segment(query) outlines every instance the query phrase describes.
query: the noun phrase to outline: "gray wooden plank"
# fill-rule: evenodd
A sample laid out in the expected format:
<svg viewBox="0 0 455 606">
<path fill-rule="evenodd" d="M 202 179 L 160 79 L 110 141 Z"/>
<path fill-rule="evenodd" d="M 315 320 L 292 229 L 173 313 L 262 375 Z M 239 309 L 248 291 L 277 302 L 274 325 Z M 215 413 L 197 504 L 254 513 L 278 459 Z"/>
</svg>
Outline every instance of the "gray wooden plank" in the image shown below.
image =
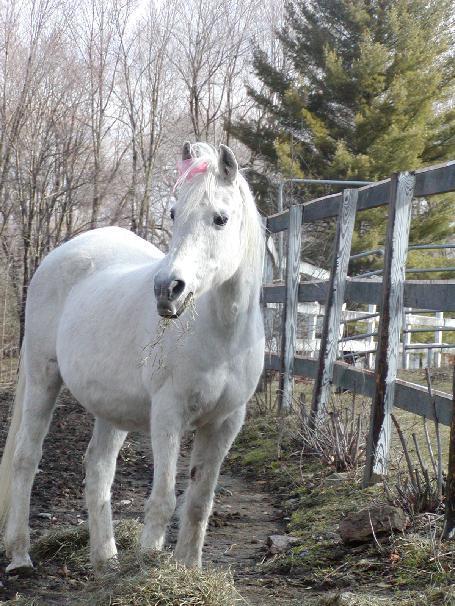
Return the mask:
<svg viewBox="0 0 455 606">
<path fill-rule="evenodd" d="M 452 409 L 453 405 L 451 394 L 433 390 L 433 396 L 435 403 L 435 409 L 426 387 L 401 380 L 396 378 L 395 385 L 394 406 L 411 413 L 433 420 L 437 417 L 438 421 L 443 425 L 450 426 L 452 418 Z M 333 384 L 345 389 L 350 390 L 368 397 L 372 397 L 375 390 L 375 372 L 358 368 L 337 360 L 334 365 Z M 317 376 L 318 360 L 295 356 L 294 363 L 294 374 L 313 379 Z M 265 369 L 279 372 L 281 368 L 281 359 L 279 355 L 266 352 L 265 359 Z"/>
<path fill-rule="evenodd" d="M 289 225 L 289 208 L 283 211 L 267 217 L 267 228 L 268 232 L 273 233 L 277 233 L 284 230 L 288 229 Z"/>
<path fill-rule="evenodd" d="M 455 160 L 441 165 L 416 170 L 415 196 L 420 197 L 455 191 Z M 357 210 L 365 210 L 387 204 L 390 196 L 390 179 L 362 187 L 358 189 L 359 194 L 357 206 Z M 305 204 L 305 221 L 309 222 L 334 217 L 337 213 L 341 192 L 319 198 Z M 273 233 L 287 229 L 289 221 L 288 210 L 268 217 L 267 228 Z"/>
<path fill-rule="evenodd" d="M 404 306 L 409 307 L 439 311 L 455 311 L 455 280 L 444 280 L 414 281 L 410 280 L 404 283 Z M 361 303 L 377 305 L 381 303 L 382 279 L 347 278 L 345 294 L 345 300 L 350 303 Z M 323 304 L 326 299 L 328 283 L 322 280 L 304 282 L 300 283 L 298 293 L 299 303 L 317 301 Z M 269 303 L 275 303 L 284 302 L 285 296 L 285 288 L 282 284 L 264 285 L 264 300 Z"/>
<path fill-rule="evenodd" d="M 346 189 L 343 193 L 338 215 L 333 258 L 325 305 L 325 311 L 323 327 L 321 336 L 318 366 L 318 371 L 315 381 L 312 400 L 312 420 L 326 412 L 330 394 L 334 363 L 337 356 L 340 325 L 351 246 L 356 214 L 358 192 L 353 189 Z"/>
<path fill-rule="evenodd" d="M 391 414 L 393 407 L 395 386 L 403 311 L 403 299 L 406 261 L 411 217 L 411 209 L 415 183 L 415 175 L 410 173 L 400 173 L 392 177 L 391 195 L 388 207 L 388 219 L 384 258 L 383 287 L 378 333 L 378 344 L 376 356 L 376 385 L 371 408 L 369 436 L 367 442 L 365 471 L 363 481 L 365 486 L 386 474 L 391 438 Z"/>
<path fill-rule="evenodd" d="M 440 165 L 423 168 L 415 171 L 416 179 L 415 196 L 420 197 L 455 191 L 455 161 L 450 161 Z"/>
<path fill-rule="evenodd" d="M 283 317 L 282 350 L 282 373 L 280 379 L 280 407 L 282 411 L 288 411 L 292 403 L 293 385 L 293 367 L 296 341 L 297 337 L 298 292 L 300 277 L 300 262 L 302 219 L 302 205 L 294 205 L 289 210 L 289 221 L 286 269 L 286 298 Z"/>
</svg>

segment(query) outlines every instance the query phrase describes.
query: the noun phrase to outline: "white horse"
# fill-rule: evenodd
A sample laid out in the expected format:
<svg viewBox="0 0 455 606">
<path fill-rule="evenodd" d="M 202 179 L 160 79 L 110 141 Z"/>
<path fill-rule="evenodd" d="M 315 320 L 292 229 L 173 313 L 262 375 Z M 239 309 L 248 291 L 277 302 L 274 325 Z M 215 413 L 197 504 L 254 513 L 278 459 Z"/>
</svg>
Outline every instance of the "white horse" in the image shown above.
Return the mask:
<svg viewBox="0 0 455 606">
<path fill-rule="evenodd" d="M 157 248 L 123 228 L 110 227 L 92 230 L 60 246 L 43 261 L 29 286 L 24 341 L 14 411 L 0 471 L 0 516 L 6 521 L 5 544 L 11 562 L 6 571 L 32 566 L 28 523 L 31 490 L 59 389 L 63 381 L 80 403 L 95 416 L 94 431 L 86 455 L 86 500 L 88 509 L 92 564 L 98 569 L 116 556 L 110 498 L 118 453 L 129 430 L 150 432 L 154 461 L 154 484 L 146 505 L 141 547 L 143 551 L 160 550 L 164 545 L 166 528 L 176 505 L 175 490 L 176 465 L 183 431 L 195 431 L 188 486 L 182 510 L 175 557 L 188 566 L 200 566 L 203 542 L 220 466 L 244 420 L 246 403 L 255 390 L 263 366 L 264 334 L 260 303 L 260 294 L 264 239 L 262 224 L 247 184 L 230 149 L 221 145 L 219 153 L 206 144 L 184 144 L 177 199 L 170 216 L 175 220 L 169 253 L 165 256 Z"/>
</svg>

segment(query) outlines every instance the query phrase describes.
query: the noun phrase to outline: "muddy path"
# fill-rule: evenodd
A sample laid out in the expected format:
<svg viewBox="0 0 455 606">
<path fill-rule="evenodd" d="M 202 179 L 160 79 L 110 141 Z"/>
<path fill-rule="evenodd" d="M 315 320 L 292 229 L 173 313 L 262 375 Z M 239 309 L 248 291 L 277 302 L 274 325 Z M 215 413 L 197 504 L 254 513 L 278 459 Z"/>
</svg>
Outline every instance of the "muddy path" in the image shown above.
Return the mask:
<svg viewBox="0 0 455 606">
<path fill-rule="evenodd" d="M 261 564 L 267 558 L 266 538 L 271 534 L 284 532 L 284 522 L 279 506 L 271 495 L 264 492 L 262 483 L 241 477 L 224 470 L 220 476 L 214 508 L 207 535 L 204 553 L 204 565 L 227 568 L 232 571 L 238 590 L 252 606 L 278 603 L 287 605 L 301 603 L 303 588 L 293 585 L 291 579 L 265 572 Z M 48 437 L 45 442 L 43 457 L 33 490 L 31 506 L 32 541 L 50 530 L 65 526 L 78 525 L 87 520 L 83 494 L 83 481 L 84 477 L 83 458 L 91 433 L 92 419 L 65 391 L 60 397 Z M 114 519 L 134 518 L 142 521 L 144 500 L 150 489 L 153 473 L 149 443 L 147 437 L 131 434 L 120 453 L 112 499 Z M 63 576 L 55 564 L 38 562 L 31 578 L 8 577 L 4 573 L 6 563 L 4 554 L 0 552 L 0 601 L 14 598 L 16 594 L 39 598 L 47 604 L 72 604 L 71 599 L 86 580 L 68 570 Z M 11 390 L 0 392 L 0 451 L 3 447 L 6 436 L 8 410 L 13 394 Z M 186 482 L 189 450 L 187 442 L 182 449 L 177 485 L 178 501 L 181 500 Z M 177 518 L 173 517 L 168 538 L 169 548 L 176 542 Z"/>
</svg>

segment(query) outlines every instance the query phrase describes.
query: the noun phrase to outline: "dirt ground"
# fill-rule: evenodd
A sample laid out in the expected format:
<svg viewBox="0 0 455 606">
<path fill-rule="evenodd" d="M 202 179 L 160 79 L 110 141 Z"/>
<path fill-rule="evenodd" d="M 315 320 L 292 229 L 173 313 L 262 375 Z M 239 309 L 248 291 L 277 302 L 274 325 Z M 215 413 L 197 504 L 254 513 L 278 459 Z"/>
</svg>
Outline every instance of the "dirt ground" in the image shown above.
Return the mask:
<svg viewBox="0 0 455 606">
<path fill-rule="evenodd" d="M 205 565 L 231 568 L 237 588 L 251 605 L 280 604 L 287 605 L 301 603 L 306 591 L 296 580 L 261 570 L 260 564 L 268 557 L 265 542 L 268 535 L 284 532 L 285 521 L 276 499 L 264 491 L 264 482 L 248 479 L 223 471 L 220 477 L 214 509 L 207 535 L 204 556 Z M 91 434 L 92 419 L 65 391 L 60 397 L 49 434 L 45 442 L 43 457 L 33 490 L 31 506 L 32 540 L 55 528 L 81 524 L 86 518 L 83 490 L 84 469 L 83 456 Z M 120 454 L 112 498 L 114 519 L 132 518 L 142 520 L 144 500 L 149 491 L 153 475 L 150 448 L 146 436 L 130 435 Z M 30 578 L 8 577 L 4 572 L 6 562 L 4 553 L 0 553 L 0 601 L 12 599 L 18 594 L 37 598 L 49 605 L 68 605 L 87 579 L 70 570 L 60 570 L 56 564 L 35 562 L 35 570 Z M 0 450 L 6 438 L 8 409 L 13 396 L 12 390 L 3 390 L 0 394 Z M 177 493 L 181 498 L 186 481 L 186 472 L 189 450 L 187 444 L 183 449 L 179 467 Z M 173 519 L 169 535 L 169 548 L 174 545 L 178 520 Z"/>
</svg>

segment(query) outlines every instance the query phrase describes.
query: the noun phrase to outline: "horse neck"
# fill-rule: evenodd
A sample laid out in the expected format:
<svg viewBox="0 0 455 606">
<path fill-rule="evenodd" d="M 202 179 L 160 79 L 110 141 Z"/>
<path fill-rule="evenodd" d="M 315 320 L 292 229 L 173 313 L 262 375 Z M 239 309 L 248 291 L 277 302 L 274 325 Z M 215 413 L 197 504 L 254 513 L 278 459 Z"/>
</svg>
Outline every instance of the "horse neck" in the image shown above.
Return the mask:
<svg viewBox="0 0 455 606">
<path fill-rule="evenodd" d="M 260 292 L 262 284 L 262 260 L 258 259 L 258 267 L 251 267 L 251 264 L 245 262 L 241 263 L 234 275 L 228 280 L 219 286 L 210 293 L 210 299 L 209 307 L 214 317 L 215 321 L 220 323 L 224 326 L 235 324 L 240 328 L 245 322 L 248 322 L 251 315 L 260 310 Z"/>
</svg>

